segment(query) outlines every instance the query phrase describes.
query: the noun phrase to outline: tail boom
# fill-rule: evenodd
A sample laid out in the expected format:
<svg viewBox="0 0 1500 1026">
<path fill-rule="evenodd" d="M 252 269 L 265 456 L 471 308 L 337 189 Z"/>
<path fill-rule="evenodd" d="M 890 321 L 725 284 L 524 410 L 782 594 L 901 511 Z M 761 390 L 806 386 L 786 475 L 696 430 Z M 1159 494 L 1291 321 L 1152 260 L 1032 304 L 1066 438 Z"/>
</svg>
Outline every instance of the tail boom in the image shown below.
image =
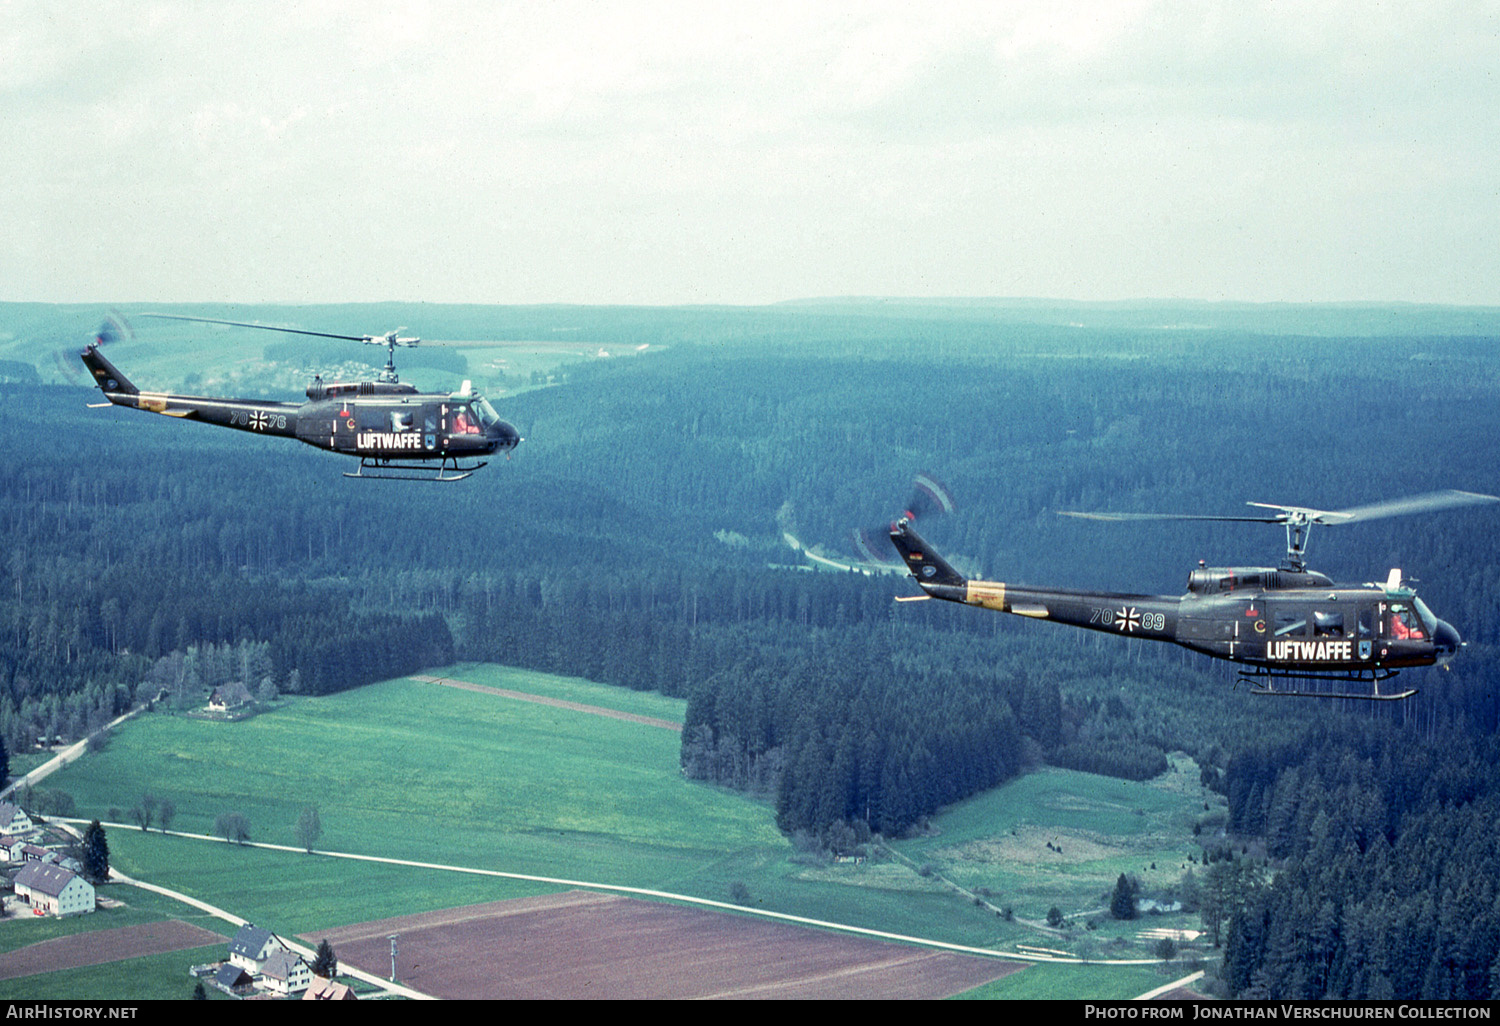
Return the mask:
<svg viewBox="0 0 1500 1026">
<path fill-rule="evenodd" d="M 931 597 L 1035 619 L 1049 620 L 1082 628 L 1166 641 L 1175 641 L 1180 600 L 1174 597 L 1036 588 L 1008 585 L 1002 582 L 971 579 L 958 572 L 911 528 L 904 520 L 892 526 L 891 539 L 920 588 Z"/>
<path fill-rule="evenodd" d="M 297 437 L 298 404 L 274 401 L 245 399 L 221 399 L 141 391 L 93 345 L 89 345 L 81 355 L 81 359 L 107 399 L 113 404 L 184 419 L 191 419 L 257 433 Z"/>
</svg>

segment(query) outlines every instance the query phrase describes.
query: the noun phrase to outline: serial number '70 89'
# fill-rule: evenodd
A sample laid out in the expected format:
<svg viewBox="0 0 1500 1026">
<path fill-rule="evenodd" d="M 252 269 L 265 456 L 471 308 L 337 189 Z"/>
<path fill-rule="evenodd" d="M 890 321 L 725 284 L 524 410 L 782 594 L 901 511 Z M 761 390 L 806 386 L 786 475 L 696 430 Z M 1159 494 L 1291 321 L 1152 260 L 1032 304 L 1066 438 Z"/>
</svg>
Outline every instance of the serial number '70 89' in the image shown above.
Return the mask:
<svg viewBox="0 0 1500 1026">
<path fill-rule="evenodd" d="M 1135 607 L 1111 608 L 1095 607 L 1090 610 L 1089 623 L 1105 626 L 1114 626 L 1127 633 L 1135 630 L 1164 631 L 1166 626 L 1166 613 L 1140 610 Z"/>
</svg>

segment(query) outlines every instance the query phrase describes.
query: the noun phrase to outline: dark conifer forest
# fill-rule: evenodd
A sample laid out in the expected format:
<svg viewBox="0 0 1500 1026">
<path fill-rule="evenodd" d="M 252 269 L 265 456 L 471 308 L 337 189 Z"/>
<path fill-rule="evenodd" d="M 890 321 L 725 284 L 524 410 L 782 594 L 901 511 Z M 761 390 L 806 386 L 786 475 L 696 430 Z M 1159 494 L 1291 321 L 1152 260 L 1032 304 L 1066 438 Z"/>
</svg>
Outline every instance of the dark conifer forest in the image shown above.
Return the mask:
<svg viewBox="0 0 1500 1026">
<path fill-rule="evenodd" d="M 1500 997 L 1500 646 L 1500 506 L 1315 530 L 1308 561 L 1338 581 L 1380 581 L 1397 566 L 1468 644 L 1450 669 L 1403 674 L 1419 695 L 1393 704 L 1254 698 L 1226 665 L 1176 649 L 937 603 L 894 603 L 915 589 L 899 577 L 811 569 L 786 536 L 835 559 L 854 559 L 850 530 L 883 527 L 901 508 L 919 471 L 944 480 L 958 507 L 922 531 L 965 569 L 1020 583 L 1178 594 L 1196 564 L 1275 566 L 1285 538 L 1270 524 L 1095 523 L 1058 517 L 1059 509 L 1237 514 L 1248 500 L 1334 509 L 1449 487 L 1500 495 L 1500 318 L 1495 312 L 1413 307 L 1275 307 L 848 302 L 741 309 L 322 307 L 275 313 L 325 331 L 412 323 L 429 338 L 538 339 L 571 332 L 614 352 L 517 379 L 448 355 L 432 364 L 440 381 L 472 376 L 527 439 L 515 453 L 459 485 L 346 480 L 352 462 L 293 443 L 89 404 L 99 394 L 56 373 L 53 350 L 75 352 L 102 311 L 0 305 L 0 525 L 0 734 L 13 754 L 49 737 L 77 737 L 137 702 L 192 703 L 217 682 L 242 681 L 259 693 L 325 694 L 459 660 L 494 661 L 684 697 L 683 772 L 773 802 L 780 828 L 829 842 L 911 830 L 941 807 L 1045 763 L 1140 780 L 1164 771 L 1168 752 L 1185 751 L 1230 804 L 1227 834 L 1201 840 L 1217 866 L 1238 862 L 1221 936 L 1231 993 L 1269 997 Z M 143 332 L 111 355 L 123 367 L 178 368 L 148 386 L 214 392 L 215 350 L 184 345 L 181 358 Z"/>
</svg>

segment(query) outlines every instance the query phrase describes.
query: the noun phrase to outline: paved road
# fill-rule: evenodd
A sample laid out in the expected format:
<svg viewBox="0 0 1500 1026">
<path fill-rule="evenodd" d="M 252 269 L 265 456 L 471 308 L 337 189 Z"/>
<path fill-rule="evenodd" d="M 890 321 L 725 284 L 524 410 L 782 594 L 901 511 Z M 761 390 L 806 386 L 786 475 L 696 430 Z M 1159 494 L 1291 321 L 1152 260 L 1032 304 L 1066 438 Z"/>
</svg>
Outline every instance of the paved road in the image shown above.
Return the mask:
<svg viewBox="0 0 1500 1026">
<path fill-rule="evenodd" d="M 137 707 L 126 712 L 92 734 L 59 752 L 51 759 L 19 778 L 15 778 L 0 791 L 0 798 L 9 797 L 15 790 L 28 786 L 34 785 L 80 757 L 86 752 L 89 740 L 94 736 L 103 734 L 143 711 L 143 707 Z"/>
</svg>

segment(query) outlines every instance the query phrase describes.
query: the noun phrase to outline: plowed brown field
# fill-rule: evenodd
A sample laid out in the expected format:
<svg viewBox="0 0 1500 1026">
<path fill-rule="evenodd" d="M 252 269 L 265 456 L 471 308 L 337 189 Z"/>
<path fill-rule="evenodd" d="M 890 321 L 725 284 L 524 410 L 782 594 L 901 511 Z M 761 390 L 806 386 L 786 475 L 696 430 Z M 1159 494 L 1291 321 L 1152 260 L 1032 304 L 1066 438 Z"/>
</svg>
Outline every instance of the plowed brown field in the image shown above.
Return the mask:
<svg viewBox="0 0 1500 1026">
<path fill-rule="evenodd" d="M 311 944 L 328 938 L 341 962 L 384 976 L 390 972 L 390 934 L 398 935 L 397 975 L 401 983 L 437 997 L 460 999 L 571 999 L 794 998 L 923 999 L 950 996 L 1026 967 L 1022 963 L 944 952 L 713 911 L 579 891 L 364 923 L 301 936 Z"/>
<path fill-rule="evenodd" d="M 227 953 L 227 939 L 221 935 L 178 920 L 168 920 L 132 926 L 81 933 L 40 942 L 0 955 L 0 979 L 12 979 L 40 973 L 75 968 L 208 945 L 224 945 Z"/>
</svg>

